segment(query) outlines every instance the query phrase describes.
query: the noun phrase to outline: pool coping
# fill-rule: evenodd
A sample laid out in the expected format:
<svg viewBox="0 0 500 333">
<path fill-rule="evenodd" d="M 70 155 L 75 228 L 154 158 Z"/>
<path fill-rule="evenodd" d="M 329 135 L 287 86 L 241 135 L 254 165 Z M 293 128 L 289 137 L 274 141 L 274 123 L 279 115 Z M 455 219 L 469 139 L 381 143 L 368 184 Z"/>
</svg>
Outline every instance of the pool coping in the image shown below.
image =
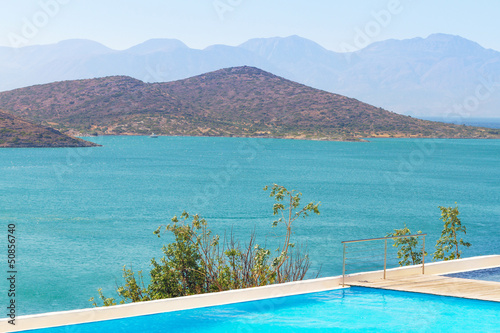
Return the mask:
<svg viewBox="0 0 500 333">
<path fill-rule="evenodd" d="M 0 332 L 17 332 L 27 330 L 61 326 L 78 324 L 140 316 L 205 307 L 268 299 L 338 289 L 342 288 L 342 275 L 329 277 L 258 287 L 174 298 L 104 307 L 54 312 L 16 317 L 16 327 L 8 323 L 10 318 L 0 319 Z M 429 263 L 425 265 L 425 275 L 439 275 L 450 274 L 473 270 L 491 268 L 500 266 L 500 255 L 489 255 L 446 261 Z M 421 274 L 421 265 L 387 269 L 387 277 L 400 277 Z M 356 273 L 345 276 L 345 283 L 382 277 L 383 270 L 376 271 Z"/>
</svg>

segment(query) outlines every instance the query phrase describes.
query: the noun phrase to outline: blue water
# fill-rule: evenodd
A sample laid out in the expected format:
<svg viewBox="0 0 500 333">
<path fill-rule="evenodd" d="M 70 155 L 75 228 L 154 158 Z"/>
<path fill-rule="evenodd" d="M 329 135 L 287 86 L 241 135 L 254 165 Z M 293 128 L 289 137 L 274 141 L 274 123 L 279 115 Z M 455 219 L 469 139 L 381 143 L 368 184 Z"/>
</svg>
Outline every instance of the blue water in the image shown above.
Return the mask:
<svg viewBox="0 0 500 333">
<path fill-rule="evenodd" d="M 452 274 L 446 275 L 450 277 L 451 277 L 480 280 L 489 281 L 500 282 L 500 266 L 495 268 L 483 269 L 464 272 Z"/>
<path fill-rule="evenodd" d="M 321 201 L 321 215 L 297 221 L 294 238 L 299 243 L 307 243 L 314 271 L 321 268 L 321 276 L 340 275 L 342 270 L 342 252 L 341 241 L 382 236 L 406 223 L 411 230 L 427 233 L 427 251 L 431 253 L 442 228 L 438 205 L 451 206 L 458 203 L 463 223 L 467 226 L 467 240 L 474 244 L 463 252 L 465 256 L 500 254 L 499 218 L 500 214 L 500 140 L 433 140 L 381 139 L 358 143 L 260 139 L 180 137 L 99 137 L 91 139 L 105 146 L 97 148 L 79 149 L 0 149 L 0 227 L 5 235 L 9 223 L 16 224 L 17 248 L 16 300 L 18 315 L 89 307 L 88 298 L 96 296 L 99 286 L 111 297 L 124 264 L 147 271 L 151 258 L 161 256 L 161 245 L 170 239 L 155 237 L 151 232 L 185 210 L 203 215 L 218 233 L 231 229 L 243 242 L 255 227 L 259 244 L 275 242 L 277 229 L 271 229 L 273 202 L 262 189 L 264 185 L 278 183 L 303 192 L 305 201 Z M 0 278 L 0 290 L 7 290 L 7 278 Z M 9 301 L 3 291 L 0 295 L 0 305 Z M 6 237 L 1 237 L 0 248 L 6 249 Z M 369 267 L 365 269 L 382 269 L 382 263 L 377 267 Z M 5 249 L 0 256 L 6 257 Z"/>
<path fill-rule="evenodd" d="M 337 290 L 234 304 L 107 321 L 31 331 L 43 333 L 72 332 L 161 332 L 169 331 L 180 332 L 335 332 L 342 331 L 381 332 L 492 332 L 498 329 L 498 314 L 500 310 L 500 303 L 470 300 L 448 297 L 354 287 L 343 290 Z"/>
</svg>

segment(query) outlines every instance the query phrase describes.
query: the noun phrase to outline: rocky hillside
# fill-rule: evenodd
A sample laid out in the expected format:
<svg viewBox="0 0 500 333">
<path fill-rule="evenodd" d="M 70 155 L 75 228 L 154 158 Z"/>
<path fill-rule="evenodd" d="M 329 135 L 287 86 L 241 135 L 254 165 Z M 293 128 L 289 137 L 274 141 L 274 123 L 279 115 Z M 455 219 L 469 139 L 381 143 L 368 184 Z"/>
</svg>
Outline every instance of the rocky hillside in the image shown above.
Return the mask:
<svg viewBox="0 0 500 333">
<path fill-rule="evenodd" d="M 54 129 L 37 125 L 19 118 L 8 113 L 0 110 L 0 147 L 16 148 L 17 147 L 90 147 L 97 146 L 96 144 L 79 139 L 70 137 Z"/>
<path fill-rule="evenodd" d="M 82 133 L 113 134 L 148 134 L 152 132 L 165 135 L 271 137 L 341 140 L 356 140 L 362 137 L 423 137 L 486 138 L 499 137 L 499 131 L 420 120 L 381 109 L 348 97 L 323 91 L 290 81 L 253 67 L 244 66 L 219 70 L 187 79 L 165 83 L 147 83 L 124 76 L 51 83 L 0 93 L 0 107 L 21 116 L 56 128 L 62 131 L 77 131 Z"/>
</svg>

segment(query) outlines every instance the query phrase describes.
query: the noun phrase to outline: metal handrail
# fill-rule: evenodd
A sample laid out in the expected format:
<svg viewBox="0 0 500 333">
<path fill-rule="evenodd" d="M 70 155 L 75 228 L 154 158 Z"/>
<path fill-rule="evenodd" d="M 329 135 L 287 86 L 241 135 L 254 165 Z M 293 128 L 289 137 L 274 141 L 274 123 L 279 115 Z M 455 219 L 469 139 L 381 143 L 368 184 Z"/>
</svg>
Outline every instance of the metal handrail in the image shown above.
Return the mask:
<svg viewBox="0 0 500 333">
<path fill-rule="evenodd" d="M 384 264 L 383 279 L 386 279 L 387 254 L 387 239 L 394 239 L 408 237 L 416 237 L 423 236 L 422 253 L 422 274 L 426 273 L 425 272 L 425 236 L 428 234 L 423 234 L 418 234 L 408 235 L 392 236 L 375 238 L 356 240 L 344 241 L 340 242 L 343 244 L 343 267 L 342 282 L 342 286 L 345 286 L 345 277 L 346 255 L 346 244 L 353 243 L 372 241 L 380 240 L 384 240 Z"/>
<path fill-rule="evenodd" d="M 377 240 L 392 239 L 406 237 L 414 237 L 421 236 L 425 236 L 428 234 L 424 234 L 420 233 L 420 234 L 407 235 L 393 236 L 384 237 L 376 238 L 365 239 L 357 240 L 343 241 L 341 242 L 342 244 L 347 243 L 351 243 L 360 242 Z"/>
</svg>

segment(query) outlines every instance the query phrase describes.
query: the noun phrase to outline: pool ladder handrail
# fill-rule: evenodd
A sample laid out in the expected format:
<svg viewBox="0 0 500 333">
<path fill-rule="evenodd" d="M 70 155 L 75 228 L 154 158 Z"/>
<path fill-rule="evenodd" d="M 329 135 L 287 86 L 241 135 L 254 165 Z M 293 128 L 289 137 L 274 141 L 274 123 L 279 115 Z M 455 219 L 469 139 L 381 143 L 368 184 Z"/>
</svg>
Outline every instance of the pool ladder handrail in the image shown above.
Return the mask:
<svg viewBox="0 0 500 333">
<path fill-rule="evenodd" d="M 346 244 L 353 243 L 372 241 L 380 240 L 384 240 L 385 247 L 384 250 L 384 265 L 383 278 L 385 281 L 386 277 L 387 255 L 387 239 L 394 239 L 406 237 L 416 237 L 423 236 L 422 253 L 422 274 L 425 274 L 425 237 L 427 234 L 418 233 L 420 234 L 406 235 L 392 236 L 375 238 L 355 240 L 346 241 L 342 241 L 343 247 L 343 264 L 342 285 L 344 288 L 345 284 L 345 272 L 346 250 Z"/>
</svg>

